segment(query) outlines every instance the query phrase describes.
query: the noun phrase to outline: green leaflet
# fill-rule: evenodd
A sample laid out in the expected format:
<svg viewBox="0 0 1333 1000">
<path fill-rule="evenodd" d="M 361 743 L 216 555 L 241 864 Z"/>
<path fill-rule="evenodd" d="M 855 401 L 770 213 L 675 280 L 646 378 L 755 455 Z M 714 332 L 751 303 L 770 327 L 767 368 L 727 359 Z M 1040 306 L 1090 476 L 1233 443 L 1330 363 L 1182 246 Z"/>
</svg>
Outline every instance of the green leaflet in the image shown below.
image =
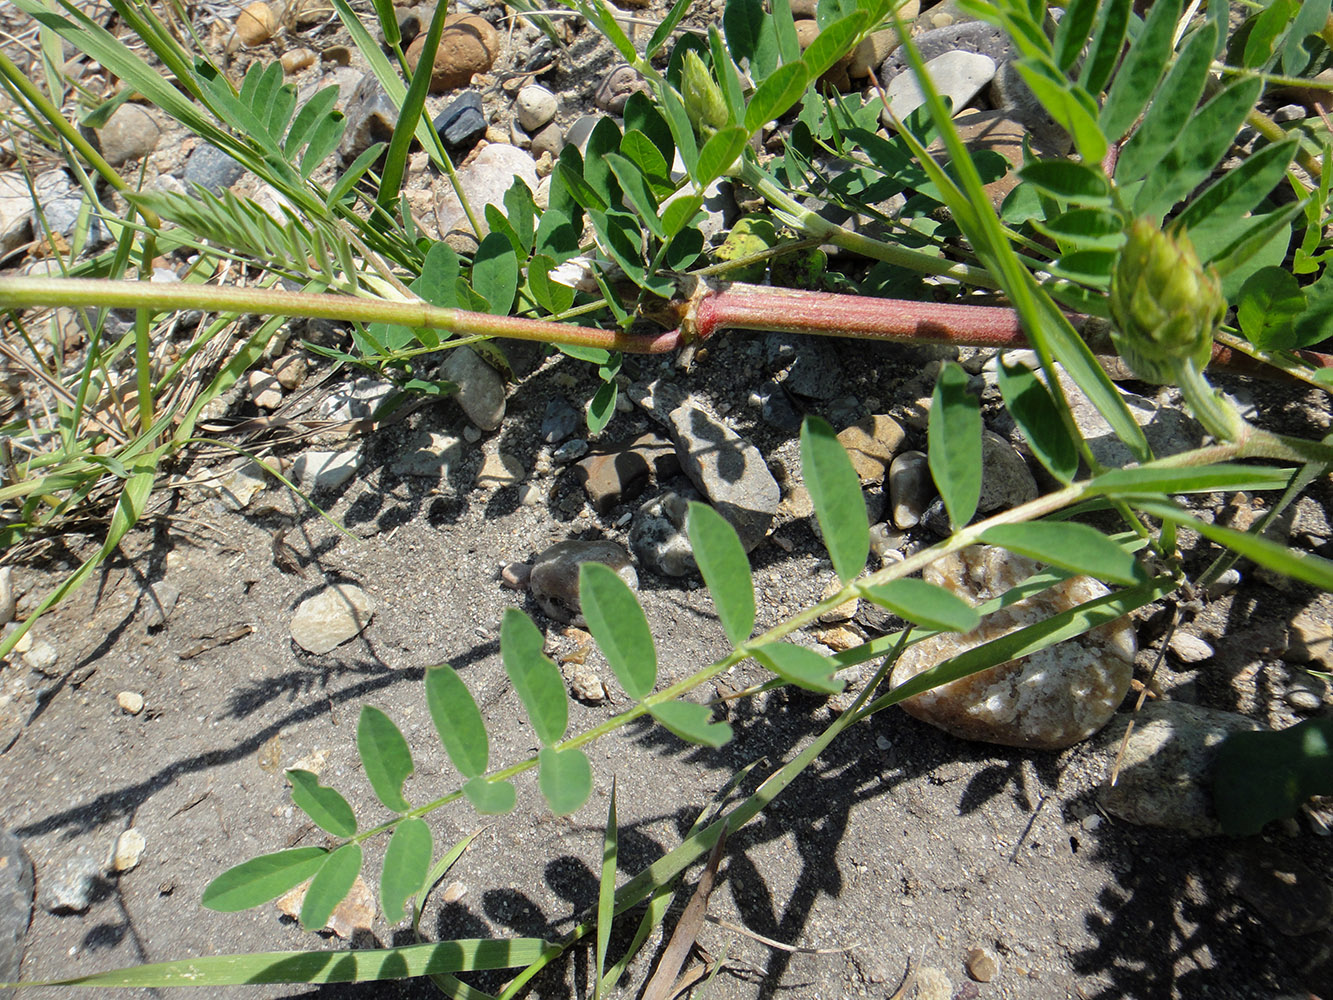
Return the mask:
<svg viewBox="0 0 1333 1000">
<path fill-rule="evenodd" d="M 780 67 L 763 80 L 751 98 L 745 114 L 744 125 L 749 132 L 755 132 L 784 112 L 800 99 L 810 80 L 809 71 L 803 62 L 793 62 Z"/>
<path fill-rule="evenodd" d="M 1098 163 L 1105 156 L 1108 143 L 1096 120 L 1096 105 L 1086 91 L 1070 85 L 1068 81 L 1046 64 L 1026 58 L 1014 64 L 1018 72 L 1052 117 L 1073 137 L 1076 149 L 1086 163 Z"/>
<path fill-rule="evenodd" d="M 300 912 L 300 923 L 305 930 L 319 930 L 325 926 L 337 905 L 345 899 L 360 871 L 364 854 L 359 844 L 349 843 L 329 854 L 307 888 Z"/>
<path fill-rule="evenodd" d="M 534 730 L 542 743 L 549 746 L 562 739 L 568 724 L 568 710 L 563 679 L 557 666 L 543 654 L 543 636 L 528 617 L 515 608 L 507 608 L 504 614 L 501 627 L 501 650 L 504 667 L 527 711 Z"/>
<path fill-rule="evenodd" d="M 980 498 L 982 459 L 980 404 L 976 397 L 967 391 L 968 375 L 956 362 L 947 362 L 941 369 L 932 399 L 928 428 L 928 445 L 929 467 L 955 530 L 967 524 L 975 513 Z"/>
<path fill-rule="evenodd" d="M 856 39 L 868 26 L 868 12 L 858 10 L 823 26 L 820 32 L 805 51 L 801 61 L 805 66 L 809 75 L 808 79 L 816 79 L 830 68 L 841 58 L 849 52 Z M 799 96 L 791 99 L 788 108 L 798 100 Z"/>
<path fill-rule="evenodd" d="M 1002 547 L 1012 552 L 1059 568 L 1090 575 L 1109 582 L 1130 585 L 1143 583 L 1147 575 L 1132 554 L 1091 526 L 1069 521 L 1038 521 L 1022 524 L 996 525 L 982 533 L 980 541 Z"/>
<path fill-rule="evenodd" d="M 1293 322 L 1306 310 L 1306 297 L 1296 278 L 1289 270 L 1279 267 L 1263 267 L 1246 279 L 1240 290 L 1237 312 L 1237 320 L 1244 337 L 1261 350 L 1286 350 L 1298 346 Z"/>
<path fill-rule="evenodd" d="M 412 805 L 402 796 L 402 785 L 413 772 L 414 766 L 408 743 L 394 722 L 384 712 L 370 705 L 363 705 L 357 727 L 357 745 L 366 775 L 377 797 L 386 808 L 396 812 L 406 812 Z"/>
<path fill-rule="evenodd" d="M 1121 55 L 1121 50 L 1127 33 L 1132 7 L 1132 0 L 1109 0 L 1101 5 L 1089 52 L 1080 73 L 1079 82 L 1089 92 L 1095 94 L 1103 89 Z"/>
<path fill-rule="evenodd" d="M 1253 491 L 1285 489 L 1295 476 L 1293 470 L 1235 463 L 1186 467 L 1135 467 L 1113 470 L 1098 476 L 1089 484 L 1092 491 L 1118 497 L 1146 496 L 1240 490 Z"/>
<path fill-rule="evenodd" d="M 590 763 L 583 751 L 578 749 L 558 750 L 548 746 L 542 748 L 539 754 L 539 787 L 553 813 L 558 816 L 569 815 L 585 803 L 592 792 L 592 776 Z"/>
<path fill-rule="evenodd" d="M 426 669 L 425 688 L 428 708 L 442 745 L 456 768 L 465 778 L 476 778 L 485 773 L 489 765 L 489 745 L 484 720 L 469 690 L 451 666 L 446 664 Z"/>
<path fill-rule="evenodd" d="M 749 562 L 735 529 L 710 506 L 692 501 L 687 518 L 687 532 L 696 562 L 712 596 L 715 607 L 727 638 L 736 646 L 746 641 L 753 629 L 756 615 L 756 605 Z"/>
<path fill-rule="evenodd" d="M 862 587 L 862 593 L 872 602 L 891 611 L 905 620 L 924 627 L 941 631 L 966 633 L 976 628 L 980 621 L 980 614 L 973 606 L 948 590 L 918 579 L 904 578 L 884 584 Z"/>
<path fill-rule="evenodd" d="M 1214 23 L 1206 22 L 1202 27 L 1190 34 L 1142 121 L 1121 149 L 1115 172 L 1118 180 L 1122 183 L 1140 178 L 1157 165 L 1176 141 L 1203 93 L 1217 40 L 1217 29 Z"/>
<path fill-rule="evenodd" d="M 440 973 L 518 967 L 537 961 L 551 946 L 539 938 L 507 938 L 503 939 L 458 940 L 396 948 L 337 951 L 324 950 L 205 956 L 198 958 L 138 966 L 40 984 L 115 987 L 216 986 L 283 983 L 330 983 L 396 980 Z"/>
<path fill-rule="evenodd" d="M 741 154 L 749 137 L 749 133 L 744 127 L 734 126 L 719 131 L 706 142 L 700 152 L 692 175 L 697 185 L 702 189 L 731 168 Z"/>
<path fill-rule="evenodd" d="M 650 694 L 656 681 L 657 669 L 656 651 L 648 622 L 632 590 L 616 572 L 604 564 L 590 561 L 581 564 L 579 571 L 579 592 L 582 609 L 590 631 L 626 693 L 635 700 L 641 700 Z"/>
<path fill-rule="evenodd" d="M 653 718 L 678 737 L 689 742 L 718 747 L 730 741 L 733 735 L 732 729 L 727 723 L 711 723 L 712 712 L 707 706 L 681 701 L 671 701 L 648 706 Z"/>
<path fill-rule="evenodd" d="M 1099 116 L 1099 124 L 1104 134 L 1113 140 L 1121 137 L 1147 105 L 1172 52 L 1174 31 L 1182 8 L 1182 0 L 1156 0 L 1149 12 L 1142 29 L 1116 73 Z"/>
<path fill-rule="evenodd" d="M 471 278 L 473 289 L 486 300 L 491 314 L 505 316 L 511 309 L 518 284 L 519 264 L 512 245 L 507 237 L 501 233 L 492 232 L 483 239 L 474 256 Z"/>
<path fill-rule="evenodd" d="M 320 847 L 300 847 L 259 856 L 232 867 L 209 883 L 201 897 L 202 906 L 220 912 L 237 912 L 262 904 L 278 897 L 312 876 L 321 867 L 329 852 Z"/>
<path fill-rule="evenodd" d="M 1111 191 L 1109 182 L 1100 170 L 1091 166 L 1068 160 L 1049 159 L 1034 161 L 1024 165 L 1018 172 L 1023 180 L 1052 197 L 1082 205 L 1095 207 L 1106 206 L 1111 203 Z"/>
<path fill-rule="evenodd" d="M 812 499 L 825 544 L 838 577 L 845 583 L 859 575 L 864 568 L 869 552 L 869 524 L 859 478 L 831 426 L 821 418 L 810 416 L 803 422 L 801 432 L 801 455 L 803 475 Z"/>
<path fill-rule="evenodd" d="M 354 812 L 342 795 L 334 789 L 320 784 L 316 775 L 306 770 L 293 769 L 286 772 L 288 779 L 292 784 L 292 800 L 317 826 L 336 837 L 344 838 L 354 836 L 357 828 Z"/>
<path fill-rule="evenodd" d="M 1224 740 L 1218 749 L 1212 777 L 1213 802 L 1224 831 L 1231 836 L 1253 836 L 1272 820 L 1295 816 L 1304 802 L 1312 796 L 1333 794 L 1333 719 L 1315 718 L 1276 732 L 1236 732 Z"/>
<path fill-rule="evenodd" d="M 488 781 L 483 778 L 478 777 L 470 779 L 464 786 L 463 791 L 465 796 L 476 811 L 482 815 L 502 815 L 514 810 L 516 803 L 516 791 L 512 783 L 505 781 Z"/>
<path fill-rule="evenodd" d="M 835 676 L 837 668 L 832 661 L 810 649 L 785 642 L 764 644 L 753 651 L 757 660 L 784 679 L 800 687 L 821 693 L 833 694 L 843 691 L 845 683 Z"/>
<path fill-rule="evenodd" d="M 618 182 L 626 201 L 652 233 L 660 239 L 665 238 L 666 234 L 659 217 L 657 200 L 640 168 L 624 157 L 616 153 L 605 153 L 604 158 Z"/>
<path fill-rule="evenodd" d="M 421 818 L 411 817 L 400 821 L 391 837 L 385 854 L 380 891 L 380 906 L 387 922 L 394 924 L 411 915 L 412 911 L 407 904 L 415 896 L 428 888 L 425 883 L 433 850 L 433 839 L 428 825 Z"/>
<path fill-rule="evenodd" d="M 998 384 L 1007 409 L 1037 457 L 1055 478 L 1068 485 L 1078 471 L 1079 460 L 1076 446 L 1056 404 L 1045 384 L 1024 364 L 1009 365 L 1001 355 L 998 367 Z"/>
</svg>

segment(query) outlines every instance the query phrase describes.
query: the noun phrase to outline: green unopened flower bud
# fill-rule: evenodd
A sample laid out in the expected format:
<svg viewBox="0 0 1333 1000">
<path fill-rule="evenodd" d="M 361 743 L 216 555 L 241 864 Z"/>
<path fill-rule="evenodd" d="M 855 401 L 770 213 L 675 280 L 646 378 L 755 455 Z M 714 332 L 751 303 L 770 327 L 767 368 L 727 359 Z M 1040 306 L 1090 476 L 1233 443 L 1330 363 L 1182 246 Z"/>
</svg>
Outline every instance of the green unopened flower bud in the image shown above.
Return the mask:
<svg viewBox="0 0 1333 1000">
<path fill-rule="evenodd" d="M 688 50 L 685 55 L 682 68 L 682 99 L 691 124 L 700 135 L 706 137 L 727 124 L 729 115 L 725 99 L 718 84 L 714 80 L 708 68 L 694 50 Z"/>
<path fill-rule="evenodd" d="M 1159 383 L 1177 382 L 1178 365 L 1189 362 L 1202 371 L 1211 357 L 1213 338 L 1225 315 L 1227 306 L 1215 268 L 1203 269 L 1186 234 L 1168 234 L 1150 220 L 1142 217 L 1133 223 L 1112 271 L 1109 302 L 1114 326 L 1111 337 L 1120 356 L 1139 379 Z"/>
</svg>

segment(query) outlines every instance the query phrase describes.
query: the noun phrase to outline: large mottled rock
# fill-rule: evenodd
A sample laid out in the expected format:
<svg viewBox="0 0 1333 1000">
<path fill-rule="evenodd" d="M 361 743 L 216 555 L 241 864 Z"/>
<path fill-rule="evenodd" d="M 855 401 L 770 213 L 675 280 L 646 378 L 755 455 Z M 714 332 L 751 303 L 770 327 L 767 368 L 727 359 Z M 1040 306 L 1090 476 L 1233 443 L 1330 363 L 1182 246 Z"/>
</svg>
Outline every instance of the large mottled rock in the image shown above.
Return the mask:
<svg viewBox="0 0 1333 1000">
<path fill-rule="evenodd" d="M 534 562 L 529 580 L 532 595 L 548 616 L 561 622 L 578 624 L 582 623 L 579 593 L 579 568 L 583 562 L 600 562 L 610 567 L 632 588 L 638 589 L 638 578 L 629 553 L 619 544 L 606 540 L 569 540 L 552 545 L 539 554 Z"/>
<path fill-rule="evenodd" d="M 643 566 L 662 575 L 673 576 L 684 576 L 697 573 L 697 565 L 685 527 L 689 500 L 673 492 L 668 492 L 642 505 L 634 517 L 629 534 L 630 546 Z"/>
<path fill-rule="evenodd" d="M 34 872 L 33 865 L 19 839 L 7 830 L 0 830 L 0 982 L 13 982 L 18 979 L 23 953 L 24 940 L 31 918 L 34 899 Z M 15 990 L 0 990 L 0 997 L 7 999 L 14 994 Z"/>
<path fill-rule="evenodd" d="M 318 654 L 327 653 L 358 634 L 366 627 L 374 613 L 374 602 L 362 588 L 353 584 L 343 583 L 329 586 L 302 602 L 294 615 L 290 629 L 292 638 L 307 651 Z"/>
<path fill-rule="evenodd" d="M 962 50 L 952 50 L 926 62 L 926 70 L 941 96 L 950 100 L 952 109 L 956 112 L 967 106 L 995 76 L 997 64 L 990 56 Z M 925 104 L 925 97 L 915 76 L 910 73 L 901 73 L 892 79 L 884 89 L 890 106 L 880 115 L 886 126 L 891 126 L 895 117 L 900 120 Z"/>
<path fill-rule="evenodd" d="M 1043 749 L 1063 749 L 1097 732 L 1111 717 L 1128 690 L 1136 648 L 1134 626 L 1122 620 L 1093 629 L 1083 635 L 933 689 L 902 703 L 908 713 L 959 737 L 998 744 Z M 893 670 L 892 684 L 896 687 L 943 660 L 1108 593 L 1108 589 L 1091 577 L 1077 576 L 987 616 L 975 631 L 965 634 L 940 634 L 908 648 Z M 922 576 L 976 605 L 1001 594 L 1034 573 L 1038 564 L 991 546 L 975 546 L 935 561 Z"/>
<path fill-rule="evenodd" d="M 780 490 L 757 448 L 724 423 L 694 403 L 688 401 L 670 412 L 669 422 L 683 471 L 738 533 L 746 552 L 751 551 L 762 541 L 771 525 L 780 501 Z"/>
<path fill-rule="evenodd" d="M 1238 714 L 1177 702 L 1151 702 L 1136 713 L 1126 714 L 1105 730 L 1100 741 L 1111 760 L 1117 754 L 1129 722 L 1135 724 L 1122 757 L 1115 784 L 1104 786 L 1099 795 L 1102 806 L 1110 813 L 1130 823 L 1175 829 L 1194 836 L 1221 835 L 1222 829 L 1214 811 L 1211 791 L 1212 769 L 1219 746 L 1230 734 L 1261 729 L 1260 724 Z"/>
<path fill-rule="evenodd" d="M 536 165 L 527 152 L 515 146 L 494 142 L 481 150 L 471 162 L 457 172 L 459 181 L 484 232 L 478 235 L 485 236 L 489 230 L 484 218 L 485 205 L 494 204 L 504 212 L 503 197 L 516 180 L 522 180 L 531 191 L 536 191 L 538 184 Z M 443 184 L 435 206 L 439 231 L 446 234 L 457 228 L 469 228 L 465 214 L 451 185 Z"/>
</svg>

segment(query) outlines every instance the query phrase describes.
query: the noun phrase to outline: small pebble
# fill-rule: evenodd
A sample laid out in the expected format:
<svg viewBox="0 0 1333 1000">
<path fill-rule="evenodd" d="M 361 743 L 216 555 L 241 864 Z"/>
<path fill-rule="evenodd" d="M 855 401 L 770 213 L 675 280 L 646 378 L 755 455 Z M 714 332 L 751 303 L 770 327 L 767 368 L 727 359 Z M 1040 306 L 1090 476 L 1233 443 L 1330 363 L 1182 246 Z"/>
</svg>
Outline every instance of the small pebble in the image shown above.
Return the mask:
<svg viewBox="0 0 1333 1000">
<path fill-rule="evenodd" d="M 1241 574 L 1233 568 L 1225 571 L 1212 583 L 1205 589 L 1209 600 L 1215 600 L 1228 593 L 1241 583 Z"/>
<path fill-rule="evenodd" d="M 236 18 L 235 29 L 237 37 L 244 46 L 251 47 L 261 45 L 269 40 L 277 29 L 277 18 L 268 4 L 262 0 L 256 0 L 244 8 Z"/>
<path fill-rule="evenodd" d="M 145 701 L 142 695 L 137 692 L 131 691 L 122 691 L 117 696 L 117 703 L 122 710 L 128 714 L 133 715 L 138 715 L 143 709 L 145 705 Z"/>
<path fill-rule="evenodd" d="M 523 562 L 512 562 L 501 568 L 501 578 L 504 584 L 514 590 L 525 590 L 528 586 L 532 566 Z"/>
<path fill-rule="evenodd" d="M 135 828 L 129 828 L 120 834 L 115 843 L 110 866 L 111 870 L 117 873 L 123 873 L 131 870 L 139 864 L 146 846 L 146 840 L 142 833 Z"/>
<path fill-rule="evenodd" d="M 1172 635 L 1169 648 L 1182 662 L 1188 664 L 1200 663 L 1211 659 L 1214 655 L 1214 650 L 1207 642 L 1196 636 L 1181 632 L 1177 632 Z"/>
<path fill-rule="evenodd" d="M 522 88 L 517 95 L 516 104 L 518 123 L 526 132 L 533 133 L 545 126 L 555 117 L 558 109 L 558 101 L 555 94 L 542 85 L 532 84 Z"/>
<path fill-rule="evenodd" d="M 968 974 L 978 982 L 986 983 L 990 982 L 999 974 L 1000 962 L 995 952 L 989 948 L 983 947 L 977 947 L 970 950 L 967 954 L 965 962 Z"/>
<path fill-rule="evenodd" d="M 552 460 L 558 464 L 567 464 L 580 458 L 588 452 L 589 446 L 586 440 L 576 438 L 566 442 L 552 452 Z"/>
</svg>

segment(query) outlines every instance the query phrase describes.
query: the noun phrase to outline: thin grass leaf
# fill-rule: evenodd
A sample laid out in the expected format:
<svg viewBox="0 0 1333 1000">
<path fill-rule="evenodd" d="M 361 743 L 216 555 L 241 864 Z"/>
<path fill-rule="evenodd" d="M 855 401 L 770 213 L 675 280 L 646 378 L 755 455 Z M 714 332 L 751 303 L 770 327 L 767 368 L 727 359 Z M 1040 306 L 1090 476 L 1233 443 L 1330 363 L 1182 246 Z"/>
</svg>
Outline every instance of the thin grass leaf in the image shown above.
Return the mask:
<svg viewBox="0 0 1333 1000">
<path fill-rule="evenodd" d="M 641 700 L 651 694 L 657 676 L 657 659 L 650 627 L 635 595 L 622 578 L 607 565 L 588 560 L 579 567 L 579 594 L 582 610 L 590 631 L 621 685 L 632 699 Z"/>
<path fill-rule="evenodd" d="M 385 807 L 395 812 L 405 812 L 412 806 L 402 795 L 403 782 L 415 771 L 410 749 L 400 730 L 388 715 L 371 705 L 363 705 L 357 726 L 357 745 L 365 773 L 377 797 Z"/>
<path fill-rule="evenodd" d="M 541 633 L 528 617 L 512 606 L 505 611 L 501 626 L 501 651 L 504 667 L 528 713 L 531 724 L 540 741 L 547 747 L 562 739 L 568 724 L 568 710 L 563 679 L 557 666 L 542 653 L 544 641 Z"/>
<path fill-rule="evenodd" d="M 1086 574 L 1108 582 L 1131 586 L 1143 583 L 1146 577 L 1145 571 L 1132 554 L 1092 527 L 1074 522 L 1038 522 L 1020 524 L 997 525 L 983 532 L 979 540 L 985 543 L 999 546 L 1017 554 L 1076 573 Z"/>
<path fill-rule="evenodd" d="M 649 711 L 653 718 L 671 732 L 685 741 L 714 747 L 719 747 L 729 742 L 734 734 L 728 723 L 712 723 L 712 711 L 706 706 L 684 701 L 669 701 L 649 706 Z"/>
<path fill-rule="evenodd" d="M 327 924 L 335 908 L 346 898 L 361 868 L 363 857 L 362 849 L 359 844 L 349 843 L 330 853 L 306 890 L 299 917 L 301 925 L 305 930 L 320 930 Z"/>
<path fill-rule="evenodd" d="M 942 632 L 969 632 L 979 624 L 980 614 L 973 606 L 948 590 L 918 579 L 905 578 L 882 584 L 860 588 L 863 595 L 872 602 L 889 610 L 906 621 Z"/>
<path fill-rule="evenodd" d="M 708 587 L 725 634 L 733 646 L 738 646 L 748 639 L 753 629 L 756 615 L 756 604 L 749 561 L 735 529 L 715 510 L 706 504 L 693 501 L 689 506 L 686 525 L 695 560 Z"/>
<path fill-rule="evenodd" d="M 859 479 L 846 452 L 830 425 L 822 418 L 810 416 L 802 423 L 800 443 L 803 476 L 812 499 L 820 528 L 836 573 L 844 584 L 863 572 L 869 552 L 869 524 Z"/>
<path fill-rule="evenodd" d="M 1127 53 L 1109 89 L 1099 117 L 1099 124 L 1104 134 L 1112 139 L 1120 138 L 1147 106 L 1172 52 L 1175 29 L 1180 16 L 1183 0 L 1157 0 L 1151 7 L 1140 32 Z"/>
<path fill-rule="evenodd" d="M 204 956 L 192 959 L 142 965 L 32 985 L 120 988 L 162 988 L 176 986 L 211 987 L 237 985 L 291 983 L 335 983 L 398 980 L 434 974 L 512 968 L 530 965 L 554 946 L 539 938 L 466 939 L 403 947 L 342 951 L 300 951 Z"/>
<path fill-rule="evenodd" d="M 272 900 L 312 877 L 322 865 L 329 852 L 320 847 L 301 847 L 259 856 L 232 867 L 209 883 L 201 896 L 201 905 L 218 912 L 239 912 Z"/>
<path fill-rule="evenodd" d="M 787 681 L 805 689 L 821 693 L 830 694 L 842 692 L 845 682 L 836 677 L 836 667 L 832 661 L 810 649 L 785 642 L 777 642 L 759 646 L 753 651 L 755 659 Z"/>
<path fill-rule="evenodd" d="M 618 849 L 618 835 L 616 809 L 616 783 L 613 779 L 603 843 L 603 856 L 599 884 L 597 912 L 597 930 L 595 952 L 594 1000 L 599 1000 L 602 995 L 606 958 L 609 945 L 614 913 L 615 889 Z"/>
<path fill-rule="evenodd" d="M 465 778 L 477 778 L 485 773 L 489 765 L 489 745 L 484 721 L 471 693 L 453 668 L 446 664 L 428 668 L 425 673 L 425 688 L 428 708 L 441 743 L 453 764 Z"/>
<path fill-rule="evenodd" d="M 932 398 L 928 427 L 928 456 L 931 473 L 948 512 L 951 524 L 956 529 L 967 524 L 975 513 L 980 497 L 982 461 L 980 401 L 967 390 L 969 376 L 957 363 L 947 362 L 941 369 Z"/>
<path fill-rule="evenodd" d="M 1154 495 L 1244 491 L 1248 492 L 1285 489 L 1296 474 L 1295 470 L 1235 463 L 1172 468 L 1152 467 L 1138 467 L 1113 470 L 1098 476 L 1089 483 L 1089 491 L 1126 499 L 1135 496 L 1150 497 Z"/>
<path fill-rule="evenodd" d="M 512 811 L 516 804 L 516 790 L 509 781 L 488 781 L 483 778 L 472 778 L 464 785 L 463 790 L 465 796 L 476 811 L 482 815 L 503 815 Z"/>
<path fill-rule="evenodd" d="M 1298 551 L 1261 536 L 1205 522 L 1170 504 L 1136 500 L 1134 506 L 1145 513 L 1189 528 L 1249 559 L 1259 565 L 1288 577 L 1308 583 L 1325 590 L 1333 590 L 1333 562 L 1313 554 Z"/>
<path fill-rule="evenodd" d="M 1077 448 L 1060 416 L 1058 408 L 1048 389 L 1027 366 L 1019 364 L 1009 365 L 1001 355 L 997 373 L 999 387 L 1007 409 L 1037 458 L 1057 480 L 1069 484 L 1077 473 L 1079 461 Z"/>
<path fill-rule="evenodd" d="M 1217 38 L 1217 27 L 1209 21 L 1190 34 L 1139 126 L 1122 146 L 1116 166 L 1116 178 L 1122 182 L 1142 177 L 1160 161 L 1180 137 L 1181 131 L 1196 107 L 1205 87 Z"/>
<path fill-rule="evenodd" d="M 579 749 L 557 750 L 547 745 L 539 751 L 539 787 L 553 813 L 558 816 L 567 815 L 575 811 L 587 801 L 592 791 L 592 777 L 591 766 L 585 753 Z"/>
<path fill-rule="evenodd" d="M 357 828 L 354 812 L 343 796 L 334 789 L 320 784 L 316 775 L 306 770 L 292 769 L 285 772 L 292 785 L 292 800 L 317 826 L 336 837 L 347 838 L 355 835 Z"/>
<path fill-rule="evenodd" d="M 433 850 L 433 839 L 428 825 L 421 818 L 410 817 L 403 820 L 396 826 L 386 849 L 380 891 L 380 905 L 386 921 L 395 924 L 412 915 L 412 908 L 407 905 L 418 893 L 424 893 Z"/>
</svg>

